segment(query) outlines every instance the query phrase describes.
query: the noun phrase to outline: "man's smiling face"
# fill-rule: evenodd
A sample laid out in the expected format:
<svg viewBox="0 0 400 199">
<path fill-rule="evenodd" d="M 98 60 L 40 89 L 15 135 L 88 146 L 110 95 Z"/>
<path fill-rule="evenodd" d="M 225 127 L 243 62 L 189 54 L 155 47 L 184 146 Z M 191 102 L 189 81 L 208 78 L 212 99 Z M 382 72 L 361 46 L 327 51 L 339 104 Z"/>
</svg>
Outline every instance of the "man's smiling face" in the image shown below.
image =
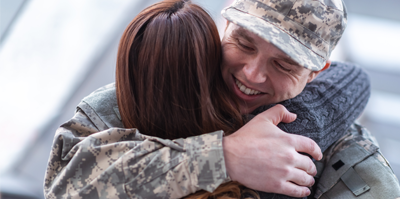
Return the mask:
<svg viewBox="0 0 400 199">
<path fill-rule="evenodd" d="M 312 81 L 316 77 L 320 71 L 313 72 L 299 65 L 288 57 L 286 54 L 273 45 L 256 35 L 232 23 L 230 23 L 226 30 L 222 43 L 223 54 L 222 73 L 225 82 L 239 100 L 240 110 L 243 115 L 251 112 L 260 106 L 280 102 L 294 97 L 301 93 L 307 83 Z"/>
</svg>

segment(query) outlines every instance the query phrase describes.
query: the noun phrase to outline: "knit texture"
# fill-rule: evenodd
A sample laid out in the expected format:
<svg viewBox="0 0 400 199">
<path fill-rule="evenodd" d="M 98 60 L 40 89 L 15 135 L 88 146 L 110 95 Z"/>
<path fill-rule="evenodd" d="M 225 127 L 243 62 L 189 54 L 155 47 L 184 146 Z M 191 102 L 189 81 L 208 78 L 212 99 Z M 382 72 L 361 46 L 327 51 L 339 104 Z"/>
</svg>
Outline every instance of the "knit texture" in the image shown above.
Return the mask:
<svg viewBox="0 0 400 199">
<path fill-rule="evenodd" d="M 306 86 L 302 93 L 294 98 L 279 103 L 286 107 L 291 112 L 297 114 L 297 119 L 291 123 L 282 123 L 278 124 L 279 128 L 286 132 L 305 136 L 314 140 L 321 148 L 323 153 L 327 148 L 341 137 L 345 135 L 346 131 L 355 120 L 360 116 L 366 105 L 370 96 L 370 81 L 368 75 L 360 68 L 353 64 L 346 63 L 334 62 L 329 69 L 320 73 L 319 76 Z M 254 111 L 252 114 L 256 115 L 274 106 L 274 105 L 263 106 Z"/>
<path fill-rule="evenodd" d="M 314 140 L 320 147 L 323 152 L 331 145 L 340 138 L 345 135 L 346 131 L 356 119 L 360 116 L 366 105 L 370 96 L 370 81 L 368 75 L 360 68 L 354 64 L 346 63 L 334 62 L 329 69 L 320 73 L 315 80 L 307 85 L 301 94 L 294 98 L 279 103 L 286 107 L 289 111 L 297 114 L 297 119 L 291 123 L 281 123 L 277 126 L 286 132 L 305 136 Z M 259 192 L 261 198 L 288 199 L 293 197 L 276 194 Z M 274 106 L 276 104 L 260 107 L 251 114 L 256 115 Z"/>
</svg>

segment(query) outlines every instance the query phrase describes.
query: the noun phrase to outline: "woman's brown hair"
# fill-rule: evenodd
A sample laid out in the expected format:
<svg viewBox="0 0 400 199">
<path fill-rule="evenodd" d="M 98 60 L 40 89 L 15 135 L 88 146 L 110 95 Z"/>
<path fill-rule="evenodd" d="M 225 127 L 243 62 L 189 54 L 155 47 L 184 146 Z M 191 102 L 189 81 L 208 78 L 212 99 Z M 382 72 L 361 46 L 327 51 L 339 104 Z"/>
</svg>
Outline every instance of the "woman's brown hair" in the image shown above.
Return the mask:
<svg viewBox="0 0 400 199">
<path fill-rule="evenodd" d="M 221 44 L 217 28 L 211 17 L 201 7 L 186 0 L 166 0 L 148 7 L 136 16 L 126 29 L 120 41 L 117 60 L 116 73 L 116 88 L 117 98 L 123 124 L 125 128 L 138 128 L 144 134 L 169 139 L 184 138 L 223 129 L 227 133 L 232 132 L 243 124 L 239 111 L 222 79 L 220 68 L 221 58 Z"/>
<path fill-rule="evenodd" d="M 200 7 L 187 0 L 165 0 L 147 8 L 137 15 L 125 30 L 120 42 L 118 53 L 116 72 L 116 87 L 117 99 L 122 121 L 125 128 L 138 128 L 144 134 L 169 139 L 184 138 L 223 129 L 228 135 L 244 124 L 237 105 L 223 81 L 220 68 L 222 52 L 220 40 L 217 28 L 211 17 Z M 194 193 L 186 198 L 241 198 L 244 187 L 236 182 L 231 182 L 222 185 L 212 193 L 201 191 Z M 256 194 L 250 193 L 257 198 Z"/>
</svg>

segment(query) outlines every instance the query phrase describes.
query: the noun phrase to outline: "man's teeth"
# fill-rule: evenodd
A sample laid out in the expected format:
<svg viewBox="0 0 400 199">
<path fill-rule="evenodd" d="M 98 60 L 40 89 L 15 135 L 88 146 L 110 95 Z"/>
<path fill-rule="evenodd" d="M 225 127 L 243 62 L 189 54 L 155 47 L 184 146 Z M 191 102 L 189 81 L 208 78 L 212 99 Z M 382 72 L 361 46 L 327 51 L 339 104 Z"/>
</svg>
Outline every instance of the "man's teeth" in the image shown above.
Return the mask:
<svg viewBox="0 0 400 199">
<path fill-rule="evenodd" d="M 261 92 L 248 88 L 242 84 L 242 83 L 237 80 L 236 79 L 236 84 L 240 90 L 241 91 L 245 94 L 248 95 L 256 95 L 261 93 Z"/>
</svg>

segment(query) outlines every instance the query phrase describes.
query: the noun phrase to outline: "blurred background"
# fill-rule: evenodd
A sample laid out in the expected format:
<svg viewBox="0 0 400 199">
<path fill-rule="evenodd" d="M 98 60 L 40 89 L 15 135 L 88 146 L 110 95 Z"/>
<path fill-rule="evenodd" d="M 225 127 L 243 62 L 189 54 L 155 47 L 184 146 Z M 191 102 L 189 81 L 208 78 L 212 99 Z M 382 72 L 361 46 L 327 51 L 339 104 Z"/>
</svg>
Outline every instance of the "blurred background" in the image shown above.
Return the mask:
<svg viewBox="0 0 400 199">
<path fill-rule="evenodd" d="M 0 0 L 0 83 L 1 87 L 0 112 L 0 198 L 43 198 L 43 181 L 47 162 L 54 134 L 58 126 L 72 117 L 76 106 L 82 98 L 101 86 L 113 82 L 118 42 L 123 30 L 140 10 L 158 1 L 158 0 L 28 0 Z M 349 12 L 347 29 L 339 45 L 332 56 L 332 60 L 346 61 L 357 63 L 367 71 L 370 76 L 372 84 L 372 94 L 368 106 L 359 121 L 371 131 L 377 138 L 383 153 L 389 161 L 396 175 L 400 177 L 400 55 L 399 47 L 400 43 L 400 15 L 398 11 L 400 4 L 399 0 L 344 0 Z M 230 4 L 231 0 L 193 0 L 207 9 L 214 18 L 222 34 L 226 22 L 220 17 L 220 11 Z"/>
</svg>

